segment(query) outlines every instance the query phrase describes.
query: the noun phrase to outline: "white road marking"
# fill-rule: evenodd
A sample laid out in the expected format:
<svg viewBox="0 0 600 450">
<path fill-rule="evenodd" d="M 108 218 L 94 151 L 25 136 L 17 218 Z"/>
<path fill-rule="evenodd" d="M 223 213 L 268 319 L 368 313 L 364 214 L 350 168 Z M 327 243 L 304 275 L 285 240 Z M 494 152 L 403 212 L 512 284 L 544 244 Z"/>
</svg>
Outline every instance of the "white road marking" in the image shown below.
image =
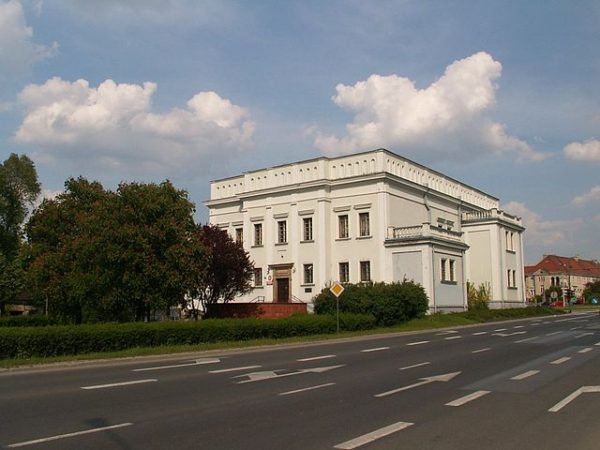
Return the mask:
<svg viewBox="0 0 600 450">
<path fill-rule="evenodd" d="M 591 351 L 594 349 L 592 347 L 589 347 L 582 349 L 578 351 L 579 354 L 583 354 Z"/>
<path fill-rule="evenodd" d="M 322 356 L 311 357 L 307 358 L 299 359 L 296 361 L 302 362 L 318 360 L 323 359 L 327 359 L 336 357 L 336 355 L 324 355 Z"/>
<path fill-rule="evenodd" d="M 585 333 L 575 336 L 576 340 L 578 338 L 581 338 L 587 336 L 594 335 L 594 333 L 592 332 L 589 332 Z"/>
<path fill-rule="evenodd" d="M 570 328 L 570 331 L 577 330 L 577 329 L 581 329 L 583 327 L 578 326 L 580 327 L 574 327 Z"/>
<path fill-rule="evenodd" d="M 600 392 L 600 386 L 583 386 L 578 389 L 561 401 L 548 410 L 550 412 L 558 412 L 569 403 L 574 400 L 580 395 L 584 393 L 596 393 Z"/>
<path fill-rule="evenodd" d="M 331 383 L 327 383 L 319 385 L 309 387 L 290 391 L 285 392 L 278 394 L 281 396 L 289 395 L 303 392 L 322 388 L 334 385 L 336 384 L 332 382 Z"/>
<path fill-rule="evenodd" d="M 493 330 L 494 332 L 498 332 L 505 331 L 508 329 L 506 328 L 501 328 L 499 329 Z"/>
<path fill-rule="evenodd" d="M 570 357 L 564 357 L 560 358 L 551 362 L 550 364 L 556 365 L 561 364 L 565 362 L 570 360 L 572 358 Z"/>
<path fill-rule="evenodd" d="M 406 386 L 389 391 L 374 395 L 374 397 L 379 398 L 385 397 L 393 394 L 435 382 L 448 382 L 461 373 L 461 371 L 429 377 L 421 378 L 422 381 Z"/>
<path fill-rule="evenodd" d="M 447 406 L 451 406 L 456 407 L 461 406 L 469 402 L 477 399 L 481 397 L 490 393 L 490 391 L 485 390 L 482 390 L 474 392 L 473 393 L 460 398 L 453 401 L 445 404 Z"/>
<path fill-rule="evenodd" d="M 559 334 L 563 332 L 564 331 L 557 331 L 555 332 L 547 333 L 546 336 L 551 336 Z"/>
<path fill-rule="evenodd" d="M 293 376 L 308 373 L 322 373 L 331 370 L 346 366 L 343 364 L 341 365 L 309 368 L 303 369 L 293 372 L 278 374 L 274 371 L 257 372 L 246 374 L 241 375 L 234 377 L 237 378 L 248 377 L 247 380 L 240 381 L 236 384 L 242 384 L 272 379 Z"/>
<path fill-rule="evenodd" d="M 429 362 L 422 362 L 424 363 L 420 363 L 408 366 L 403 367 L 398 370 L 406 370 L 423 366 L 432 364 Z"/>
<path fill-rule="evenodd" d="M 379 348 L 374 348 L 361 350 L 361 352 L 365 353 L 381 351 L 386 350 L 387 350 L 391 347 L 377 347 Z"/>
<path fill-rule="evenodd" d="M 538 322 L 530 324 L 533 326 L 537 326 L 541 324 Z"/>
<path fill-rule="evenodd" d="M 37 444 L 61 439 L 83 435 L 93 433 L 114 429 L 126 427 L 133 425 L 133 423 L 129 422 L 115 425 L 91 429 L 59 435 L 28 441 L 8 445 L 7 448 L 14 448 Z"/>
<path fill-rule="evenodd" d="M 471 334 L 474 336 L 484 335 L 488 333 L 489 332 L 485 332 L 486 331 L 482 332 L 478 332 Z"/>
<path fill-rule="evenodd" d="M 443 335 L 459 333 L 458 332 L 457 330 L 447 330 L 436 334 L 436 336 L 439 336 Z"/>
<path fill-rule="evenodd" d="M 522 380 L 526 378 L 528 378 L 537 374 L 541 371 L 539 370 L 531 370 L 515 376 L 511 378 L 511 380 L 515 380 L 517 381 Z"/>
<path fill-rule="evenodd" d="M 531 337 L 523 339 L 516 341 L 513 342 L 515 343 L 521 343 L 536 339 L 537 338 L 540 336 L 534 336 L 532 337 Z"/>
<path fill-rule="evenodd" d="M 405 344 L 408 346 L 412 346 L 425 344 L 431 342 L 427 340 L 423 341 L 418 341 Z"/>
<path fill-rule="evenodd" d="M 149 371 L 185 367 L 199 365 L 218 363 L 221 361 L 217 358 L 212 358 L 210 359 L 200 359 L 192 362 L 173 365 L 149 367 L 134 369 L 131 371 L 136 372 Z"/>
<path fill-rule="evenodd" d="M 524 326 L 522 325 L 517 325 L 519 326 L 515 326 L 512 328 L 517 329 L 524 328 Z"/>
<path fill-rule="evenodd" d="M 600 346 L 600 342 L 599 342 L 593 345 L 597 346 Z"/>
<path fill-rule="evenodd" d="M 479 353 L 491 350 L 491 348 L 487 347 L 488 348 L 484 348 L 472 351 L 473 354 Z"/>
<path fill-rule="evenodd" d="M 209 371 L 209 373 L 214 374 L 224 373 L 238 371 L 246 370 L 250 369 L 259 368 L 262 366 L 258 365 L 252 365 L 250 366 L 236 367 L 232 368 Z"/>
<path fill-rule="evenodd" d="M 335 449 L 351 450 L 359 447 L 384 437 L 409 427 L 414 423 L 402 422 L 395 423 L 366 434 L 334 446 Z"/>
<path fill-rule="evenodd" d="M 446 337 L 443 339 L 448 340 L 460 339 L 463 337 L 461 336 L 448 336 L 450 337 Z"/>
<path fill-rule="evenodd" d="M 81 387 L 81 389 L 88 390 L 107 388 L 125 386 L 146 383 L 155 382 L 159 381 L 156 379 L 142 379 L 144 380 L 139 380 L 124 382 L 108 384 L 88 386 Z"/>
<path fill-rule="evenodd" d="M 515 335 L 527 334 L 527 331 L 514 331 L 516 332 L 504 333 L 493 333 L 492 336 L 509 337 Z"/>
</svg>

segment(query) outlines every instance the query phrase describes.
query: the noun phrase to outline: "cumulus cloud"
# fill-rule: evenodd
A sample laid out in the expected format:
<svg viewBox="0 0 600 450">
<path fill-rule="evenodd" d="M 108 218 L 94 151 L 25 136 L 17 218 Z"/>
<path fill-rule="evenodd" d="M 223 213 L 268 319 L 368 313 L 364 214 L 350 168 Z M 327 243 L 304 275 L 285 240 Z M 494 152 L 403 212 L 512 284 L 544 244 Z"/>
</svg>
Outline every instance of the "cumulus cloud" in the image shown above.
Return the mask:
<svg viewBox="0 0 600 450">
<path fill-rule="evenodd" d="M 190 168 L 201 169 L 194 164 L 201 163 L 209 155 L 251 147 L 255 126 L 246 110 L 212 92 L 200 92 L 193 96 L 184 108 L 175 108 L 165 113 L 152 112 L 152 97 L 157 87 L 155 83 L 148 82 L 141 84 L 119 84 L 109 79 L 92 88 L 87 81 L 81 79 L 74 82 L 53 78 L 40 85 L 31 84 L 22 90 L 17 99 L 25 109 L 26 115 L 15 136 L 16 142 L 35 145 L 43 151 L 41 157 L 60 159 L 86 159 L 111 168 L 154 167 Z"/>
<path fill-rule="evenodd" d="M 10 79 L 10 78 L 28 71 L 34 63 L 52 56 L 56 53 L 58 46 L 56 42 L 49 46 L 42 45 L 34 42 L 32 28 L 27 26 L 24 11 L 20 2 L 15 0 L 11 0 L 7 2 L 0 2 L 0 79 Z"/>
<path fill-rule="evenodd" d="M 582 143 L 576 142 L 571 143 L 564 147 L 563 152 L 568 159 L 579 161 L 583 161 L 600 162 L 600 140 L 593 139 Z"/>
<path fill-rule="evenodd" d="M 526 227 L 525 242 L 528 246 L 541 246 L 545 248 L 554 246 L 559 242 L 563 243 L 572 241 L 572 238 L 577 230 L 582 226 L 582 219 L 562 220 L 545 220 L 537 213 L 529 209 L 524 203 L 512 201 L 502 207 L 509 213 L 521 217 L 524 225 Z"/>
<path fill-rule="evenodd" d="M 395 75 L 384 76 L 373 74 L 365 81 L 360 81 L 352 86 L 340 84 L 336 87 L 337 94 L 332 98 L 336 105 L 355 114 L 353 122 L 346 126 L 347 135 L 341 138 L 316 131 L 315 146 L 323 152 L 332 154 L 366 150 L 376 147 L 400 148 L 404 151 L 418 151 L 424 156 L 467 159 L 482 153 L 512 151 L 516 153 L 519 160 L 540 161 L 546 156 L 534 150 L 528 143 L 508 134 L 505 125 L 492 121 L 487 114 L 496 102 L 496 80 L 501 77 L 502 66 L 487 53 L 481 52 L 461 60 L 455 61 L 446 68 L 444 75 L 424 89 L 419 89 L 412 80 Z"/>
<path fill-rule="evenodd" d="M 578 206 L 582 206 L 588 203 L 596 202 L 600 202 L 600 184 L 590 189 L 587 193 L 581 195 L 574 198 L 572 202 L 573 204 Z"/>
</svg>

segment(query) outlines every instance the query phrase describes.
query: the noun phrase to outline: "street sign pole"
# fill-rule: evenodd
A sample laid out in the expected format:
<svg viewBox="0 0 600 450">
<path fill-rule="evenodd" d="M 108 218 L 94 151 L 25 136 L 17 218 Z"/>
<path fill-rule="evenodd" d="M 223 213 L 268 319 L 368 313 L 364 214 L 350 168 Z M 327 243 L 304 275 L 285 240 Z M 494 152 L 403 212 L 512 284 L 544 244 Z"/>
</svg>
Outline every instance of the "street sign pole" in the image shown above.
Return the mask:
<svg viewBox="0 0 600 450">
<path fill-rule="evenodd" d="M 340 330 L 339 317 L 339 297 L 342 293 L 344 290 L 344 288 L 342 284 L 338 282 L 334 282 L 330 288 L 330 292 L 336 297 L 336 327 L 338 334 Z"/>
</svg>

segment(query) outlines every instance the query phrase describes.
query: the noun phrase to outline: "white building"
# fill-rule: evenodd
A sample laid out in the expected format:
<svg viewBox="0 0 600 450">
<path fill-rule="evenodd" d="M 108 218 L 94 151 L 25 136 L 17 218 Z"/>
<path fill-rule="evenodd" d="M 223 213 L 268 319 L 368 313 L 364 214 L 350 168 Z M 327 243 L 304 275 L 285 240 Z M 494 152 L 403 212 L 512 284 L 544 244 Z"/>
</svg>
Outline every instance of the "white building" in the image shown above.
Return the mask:
<svg viewBox="0 0 600 450">
<path fill-rule="evenodd" d="M 228 230 L 233 238 L 242 241 L 255 265 L 255 289 L 239 300 L 272 302 L 309 301 L 331 282 L 401 281 L 406 278 L 422 284 L 430 298 L 430 311 L 466 309 L 466 282 L 490 284 L 492 296 L 491 307 L 520 306 L 525 304 L 522 240 L 523 227 L 519 219 L 500 210 L 498 199 L 384 149 L 335 158 L 323 157 L 250 172 L 211 182 L 211 198 L 207 202 L 210 223 Z"/>
</svg>

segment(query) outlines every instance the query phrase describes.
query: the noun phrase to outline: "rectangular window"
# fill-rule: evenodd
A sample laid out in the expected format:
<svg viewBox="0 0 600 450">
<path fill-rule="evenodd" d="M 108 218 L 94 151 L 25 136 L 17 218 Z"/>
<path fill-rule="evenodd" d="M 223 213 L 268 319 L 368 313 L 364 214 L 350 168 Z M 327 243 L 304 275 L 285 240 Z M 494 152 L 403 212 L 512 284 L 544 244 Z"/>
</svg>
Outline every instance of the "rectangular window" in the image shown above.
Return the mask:
<svg viewBox="0 0 600 450">
<path fill-rule="evenodd" d="M 370 236 L 370 231 L 369 214 L 368 212 L 364 212 L 359 214 L 359 234 L 361 237 L 366 236 Z"/>
<path fill-rule="evenodd" d="M 236 228 L 235 231 L 235 242 L 241 244 L 243 244 L 243 228 Z"/>
<path fill-rule="evenodd" d="M 517 285 L 516 284 L 516 271 L 514 270 L 512 270 L 512 287 L 515 287 L 515 289 Z"/>
<path fill-rule="evenodd" d="M 263 285 L 263 279 L 262 272 L 262 268 L 254 268 L 254 285 L 255 287 L 259 287 Z"/>
<path fill-rule="evenodd" d="M 447 259 L 441 259 L 441 281 L 447 281 Z"/>
<path fill-rule="evenodd" d="M 370 261 L 361 261 L 360 264 L 360 281 L 363 282 L 367 282 L 371 281 Z"/>
<path fill-rule="evenodd" d="M 286 243 L 287 243 L 287 223 L 284 219 L 283 221 L 278 221 L 278 238 L 277 242 L 281 244 Z"/>
<path fill-rule="evenodd" d="M 449 260 L 449 281 L 454 282 L 456 281 L 455 276 L 455 260 L 451 260 L 453 259 Z"/>
<path fill-rule="evenodd" d="M 304 271 L 304 284 L 313 284 L 313 264 L 305 264 L 303 265 Z"/>
<path fill-rule="evenodd" d="M 507 286 L 510 287 L 511 287 L 511 270 L 507 270 Z"/>
<path fill-rule="evenodd" d="M 263 227 L 262 223 L 257 223 L 255 224 L 254 225 L 254 245 L 257 246 L 262 246 L 263 244 L 262 235 Z"/>
<path fill-rule="evenodd" d="M 350 281 L 349 272 L 349 263 L 347 262 L 341 262 L 343 263 L 339 263 L 339 281 L 342 283 L 347 283 Z"/>
<path fill-rule="evenodd" d="M 348 215 L 341 215 L 339 216 L 338 217 L 339 225 L 339 229 L 338 236 L 340 239 L 349 237 L 349 230 Z"/>
<path fill-rule="evenodd" d="M 304 218 L 303 221 L 303 240 L 306 241 L 312 241 L 313 239 L 313 229 L 312 218 Z"/>
</svg>

